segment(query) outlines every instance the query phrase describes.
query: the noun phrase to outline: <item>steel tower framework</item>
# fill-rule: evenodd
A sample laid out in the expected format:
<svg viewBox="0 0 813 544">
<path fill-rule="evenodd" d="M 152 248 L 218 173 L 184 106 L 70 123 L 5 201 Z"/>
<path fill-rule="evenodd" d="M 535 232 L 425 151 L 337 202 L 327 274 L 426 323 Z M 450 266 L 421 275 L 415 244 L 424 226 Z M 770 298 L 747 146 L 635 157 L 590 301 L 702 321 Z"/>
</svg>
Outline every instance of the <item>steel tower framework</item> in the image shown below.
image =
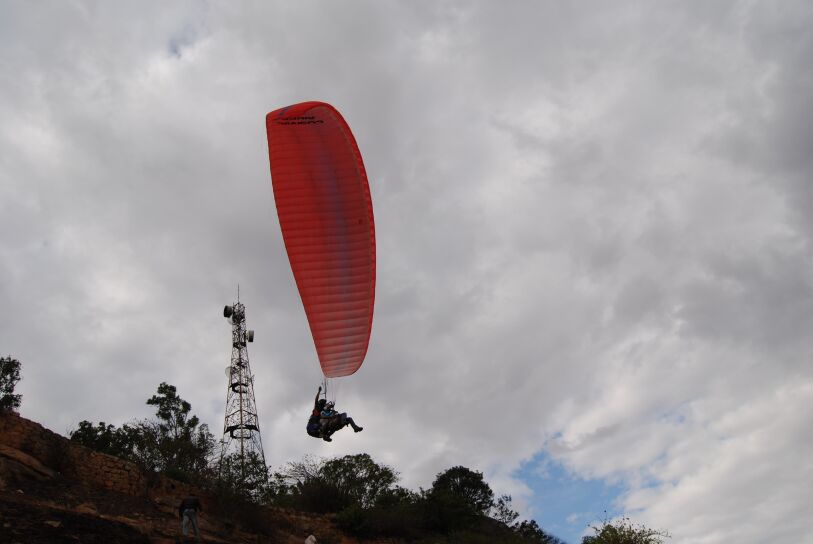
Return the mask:
<svg viewBox="0 0 813 544">
<path fill-rule="evenodd" d="M 249 462 L 260 460 L 264 469 L 265 463 L 253 385 L 254 377 L 250 368 L 247 344 L 253 342 L 255 331 L 246 329 L 245 305 L 239 302 L 239 288 L 237 302 L 224 308 L 223 315 L 231 322 L 232 332 L 232 349 L 231 362 L 226 372 L 228 380 L 224 426 L 221 451 L 221 468 L 225 458 L 229 456 L 238 464 L 241 480 L 250 487 L 251 482 L 245 481 L 252 476 L 247 473 Z"/>
</svg>

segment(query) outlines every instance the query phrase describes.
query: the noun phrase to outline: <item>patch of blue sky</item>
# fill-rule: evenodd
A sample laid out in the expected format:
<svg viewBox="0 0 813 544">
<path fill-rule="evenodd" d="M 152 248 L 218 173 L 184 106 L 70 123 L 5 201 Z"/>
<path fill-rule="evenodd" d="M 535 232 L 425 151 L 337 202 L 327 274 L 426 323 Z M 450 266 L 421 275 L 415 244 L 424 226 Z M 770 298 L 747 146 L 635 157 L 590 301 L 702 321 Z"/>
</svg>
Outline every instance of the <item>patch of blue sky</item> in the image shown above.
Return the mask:
<svg viewBox="0 0 813 544">
<path fill-rule="evenodd" d="M 580 478 L 544 453 L 536 456 L 520 468 L 515 475 L 533 490 L 533 496 L 530 500 L 530 505 L 533 510 L 532 516 L 545 531 L 571 544 L 579 544 L 589 524 L 608 516 L 613 517 L 623 513 L 617 507 L 618 498 L 627 490 L 623 485 L 610 483 L 602 480 Z"/>
</svg>

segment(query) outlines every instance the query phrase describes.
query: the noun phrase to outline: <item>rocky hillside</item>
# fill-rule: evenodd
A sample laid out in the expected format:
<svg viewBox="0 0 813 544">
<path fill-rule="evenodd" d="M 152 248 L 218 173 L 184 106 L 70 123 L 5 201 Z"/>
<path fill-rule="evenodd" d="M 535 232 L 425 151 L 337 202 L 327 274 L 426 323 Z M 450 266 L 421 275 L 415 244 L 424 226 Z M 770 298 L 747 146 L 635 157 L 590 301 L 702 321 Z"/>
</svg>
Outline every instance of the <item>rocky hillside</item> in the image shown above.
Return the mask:
<svg viewBox="0 0 813 544">
<path fill-rule="evenodd" d="M 265 543 L 302 544 L 307 527 L 318 536 L 320 544 L 357 544 L 357 540 L 342 534 L 334 525 L 330 517 L 269 508 L 229 515 L 230 505 L 218 503 L 216 498 L 205 491 L 162 476 L 145 474 L 132 463 L 79 446 L 33 422 L 14 414 L 1 413 L 0 418 L 0 543 L 156 543 L 167 544 L 181 541 L 177 511 L 178 503 L 190 493 L 201 497 L 204 511 L 199 519 L 204 543 Z"/>
</svg>

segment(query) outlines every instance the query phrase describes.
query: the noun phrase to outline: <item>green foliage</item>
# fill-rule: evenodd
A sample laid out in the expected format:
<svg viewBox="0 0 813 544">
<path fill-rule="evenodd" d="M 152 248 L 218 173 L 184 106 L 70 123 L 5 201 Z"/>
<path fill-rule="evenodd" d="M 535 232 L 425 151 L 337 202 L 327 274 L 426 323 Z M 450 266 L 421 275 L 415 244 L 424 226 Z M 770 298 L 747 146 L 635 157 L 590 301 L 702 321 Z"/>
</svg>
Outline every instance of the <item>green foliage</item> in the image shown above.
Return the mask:
<svg viewBox="0 0 813 544">
<path fill-rule="evenodd" d="M 157 406 L 156 415 L 158 420 L 143 422 L 138 427 L 140 436 L 147 439 L 143 444 L 145 454 L 149 453 L 149 447 L 154 445 L 156 449 L 154 455 L 150 455 L 148 461 L 155 463 L 155 469 L 161 472 L 186 475 L 190 481 L 200 480 L 202 476 L 208 475 L 210 460 L 215 448 L 215 441 L 206 424 L 200 424 L 197 416 L 190 415 L 191 405 L 178 396 L 176 388 L 163 382 L 158 386 L 157 393 L 147 401 L 148 405 Z"/>
<path fill-rule="evenodd" d="M 273 500 L 274 505 L 317 513 L 338 512 L 347 505 L 335 505 L 336 493 L 325 487 L 319 475 L 323 462 L 315 460 L 310 457 L 305 457 L 302 461 L 289 463 L 283 468 L 282 472 L 273 474 L 277 492 Z"/>
<path fill-rule="evenodd" d="M 341 497 L 349 503 L 358 505 L 363 508 L 368 508 L 374 505 L 398 480 L 398 474 L 388 466 L 376 464 L 367 453 L 345 456 L 341 458 L 329 460 L 323 464 L 318 475 L 327 485 L 336 489 Z"/>
<path fill-rule="evenodd" d="M 262 504 L 271 503 L 278 492 L 278 484 L 269 473 L 269 467 L 265 465 L 264 461 L 256 452 L 252 451 L 243 458 L 236 454 L 230 454 L 220 459 L 217 464 L 217 475 L 215 479 L 215 485 L 223 492 L 227 492 L 233 497 Z"/>
<path fill-rule="evenodd" d="M 482 473 L 460 466 L 455 466 L 437 475 L 430 489 L 417 493 L 396 485 L 400 475 L 390 467 L 377 463 L 367 454 L 350 455 L 327 460 L 306 459 L 290 463 L 280 472 L 271 473 L 263 460 L 254 453 L 244 460 L 233 454 L 213 462 L 216 443 L 207 426 L 191 413 L 191 404 L 181 398 L 174 386 L 162 382 L 147 404 L 156 407 L 156 419 L 132 422 L 119 427 L 101 422 L 96 425 L 84 420 L 70 435 L 71 440 L 102 452 L 132 460 L 151 471 L 160 472 L 182 481 L 205 485 L 214 492 L 218 510 L 229 518 L 264 535 L 274 535 L 278 522 L 271 520 L 262 505 L 274 505 L 322 514 L 336 514 L 336 523 L 345 532 L 360 538 L 396 538 L 420 544 L 448 544 L 462 542 L 469 544 L 564 544 L 561 540 L 544 532 L 533 519 L 517 523 L 518 513 L 512 508 L 510 495 L 502 495 L 496 499 Z M 626 519 L 612 523 L 606 520 L 600 527 L 592 527 L 596 535 L 584 537 L 582 544 L 662 544 L 668 533 L 633 525 Z"/>
<path fill-rule="evenodd" d="M 159 434 L 156 423 L 149 421 L 142 421 L 124 425 L 118 430 L 124 436 L 123 441 L 127 446 L 128 450 L 127 454 L 122 456 L 135 462 L 150 472 L 161 472 L 165 466 L 161 452 L 158 446 L 159 438 Z"/>
<path fill-rule="evenodd" d="M 515 533 L 521 538 L 523 542 L 531 544 L 566 544 L 562 541 L 553 535 L 548 534 L 540 528 L 535 520 L 521 522 L 513 527 Z"/>
<path fill-rule="evenodd" d="M 465 497 L 455 494 L 453 490 L 441 488 L 431 490 L 424 493 L 421 501 L 425 526 L 430 530 L 445 533 L 461 529 L 471 525 L 481 516 L 471 507 Z"/>
<path fill-rule="evenodd" d="M 585 536 L 582 540 L 582 544 L 663 544 L 666 538 L 671 538 L 667 531 L 651 529 L 642 525 L 633 524 L 629 518 L 622 518 L 614 521 L 605 519 L 600 526 L 591 526 L 595 534 L 591 536 Z"/>
<path fill-rule="evenodd" d="M 509 543 L 564 544 L 561 540 L 543 531 L 533 519 L 516 524 L 519 514 L 512 509 L 512 498 L 508 495 L 502 495 L 495 502 L 493 492 L 483 478 L 483 474 L 459 465 L 437 475 L 432 487 L 424 496 L 424 521 L 427 527 L 433 530 L 448 534 L 451 541 Z"/>
<path fill-rule="evenodd" d="M 163 382 L 157 388 L 157 395 L 153 395 L 146 403 L 157 407 L 156 414 L 160 432 L 165 435 L 177 439 L 192 432 L 198 424 L 198 417 L 193 415 L 190 419 L 191 404 L 178 396 L 176 387 Z"/>
<path fill-rule="evenodd" d="M 147 420 L 125 424 L 120 428 L 101 422 L 95 426 L 87 421 L 80 422 L 78 428 L 70 433 L 71 440 L 96 450 L 130 460 L 150 471 L 163 473 L 173 478 L 188 482 L 200 482 L 211 477 L 210 463 L 215 447 L 215 440 L 205 424 L 199 424 L 198 416 L 190 415 L 191 405 L 178 396 L 176 387 L 161 382 L 155 395 L 148 400 L 147 404 L 157 406 L 157 420 Z"/>
<path fill-rule="evenodd" d="M 362 508 L 372 507 L 380 500 L 392 500 L 393 486 L 398 480 L 398 474 L 387 466 L 378 464 L 367 454 L 357 454 L 335 459 L 318 461 L 308 457 L 301 462 L 289 463 L 281 474 L 277 475 L 274 484 L 274 503 L 283 506 L 288 506 L 318 513 L 339 512 L 352 505 L 357 505 Z"/>
<path fill-rule="evenodd" d="M 413 541 L 422 544 L 457 544 L 461 543 L 472 544 L 566 544 L 560 540 L 541 531 L 544 539 L 540 540 L 539 534 L 525 535 L 521 534 L 497 521 L 486 517 L 474 518 L 469 525 L 452 530 L 445 534 L 421 532 Z"/>
<path fill-rule="evenodd" d="M 438 474 L 429 493 L 436 496 L 443 502 L 455 501 L 459 503 L 459 507 L 471 510 L 475 514 L 484 515 L 494 506 L 494 494 L 490 487 L 483 479 L 483 474 L 461 466 L 456 466 Z"/>
<path fill-rule="evenodd" d="M 511 509 L 511 496 L 503 495 L 495 501 L 493 493 L 481 473 L 459 466 L 438 474 L 430 490 L 416 493 L 397 485 L 398 475 L 392 468 L 376 463 L 367 453 L 320 461 L 309 458 L 297 463 L 289 463 L 283 471 L 275 476 L 277 493 L 273 499 L 274 504 L 319 513 L 336 513 L 336 523 L 345 532 L 359 538 L 396 538 L 417 542 L 431 534 L 431 542 L 456 542 L 501 544 L 520 544 L 526 542 L 541 544 L 563 544 L 558 539 L 547 534 L 533 521 L 512 525 L 519 515 Z"/>
<path fill-rule="evenodd" d="M 395 487 L 381 494 L 373 506 L 364 508 L 357 504 L 353 504 L 342 511 L 337 516 L 337 524 L 346 532 L 357 537 L 366 538 L 381 536 L 413 540 L 420 536 L 425 531 L 424 514 L 424 509 L 419 495 L 401 487 Z"/>
<path fill-rule="evenodd" d="M 415 505 L 420 501 L 421 497 L 419 494 L 400 486 L 395 486 L 381 492 L 377 497 L 374 505 L 379 508 L 385 508 L 406 505 Z"/>
<path fill-rule="evenodd" d="M 71 440 L 89 448 L 112 455 L 125 458 L 131 458 L 132 448 L 132 441 L 130 435 L 126 429 L 126 425 L 119 429 L 111 424 L 109 425 L 104 422 L 99 422 L 95 428 L 91 422 L 84 420 L 79 423 L 78 429 L 70 432 L 70 438 Z"/>
<path fill-rule="evenodd" d="M 491 508 L 491 513 L 490 517 L 508 526 L 512 525 L 520 515 L 511 508 L 512 498 L 510 495 L 501 495 Z"/>
<path fill-rule="evenodd" d="M 369 516 L 359 505 L 355 504 L 349 506 L 337 514 L 336 521 L 337 525 L 344 531 L 350 535 L 362 537 L 367 536 L 372 532 L 369 526 Z"/>
<path fill-rule="evenodd" d="M 0 411 L 11 411 L 20 407 L 22 395 L 14 393 L 16 385 L 21 380 L 20 373 L 21 363 L 16 359 L 9 356 L 0 359 Z"/>
</svg>

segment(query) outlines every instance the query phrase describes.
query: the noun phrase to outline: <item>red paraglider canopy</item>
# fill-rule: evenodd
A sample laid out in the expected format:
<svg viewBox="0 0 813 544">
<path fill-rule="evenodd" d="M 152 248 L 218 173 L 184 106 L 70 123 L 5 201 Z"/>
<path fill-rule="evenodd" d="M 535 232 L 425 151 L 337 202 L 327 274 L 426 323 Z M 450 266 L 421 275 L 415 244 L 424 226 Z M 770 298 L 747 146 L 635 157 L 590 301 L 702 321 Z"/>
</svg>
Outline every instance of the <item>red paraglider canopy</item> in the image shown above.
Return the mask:
<svg viewBox="0 0 813 544">
<path fill-rule="evenodd" d="M 372 205 L 367 177 L 360 152 L 348 125 L 336 109 L 323 102 L 305 102 L 270 112 L 266 118 L 270 163 L 274 196 L 286 250 L 307 317 L 324 375 L 329 378 L 347 376 L 357 371 L 366 356 L 372 324 L 375 289 L 375 237 Z"/>
</svg>

